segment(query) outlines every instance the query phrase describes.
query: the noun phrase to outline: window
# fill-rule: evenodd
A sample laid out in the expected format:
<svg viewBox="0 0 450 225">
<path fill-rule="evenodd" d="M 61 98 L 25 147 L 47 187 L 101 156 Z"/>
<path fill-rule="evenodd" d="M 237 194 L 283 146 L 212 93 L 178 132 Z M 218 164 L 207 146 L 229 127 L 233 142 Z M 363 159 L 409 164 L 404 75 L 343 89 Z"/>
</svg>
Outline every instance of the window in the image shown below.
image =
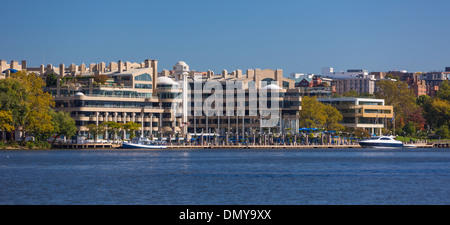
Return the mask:
<svg viewBox="0 0 450 225">
<path fill-rule="evenodd" d="M 135 77 L 135 81 L 152 81 L 152 79 L 150 75 L 146 73 L 145 74 L 139 75 Z"/>
<path fill-rule="evenodd" d="M 144 89 L 151 89 L 152 88 L 152 84 L 135 84 L 135 88 Z"/>
</svg>

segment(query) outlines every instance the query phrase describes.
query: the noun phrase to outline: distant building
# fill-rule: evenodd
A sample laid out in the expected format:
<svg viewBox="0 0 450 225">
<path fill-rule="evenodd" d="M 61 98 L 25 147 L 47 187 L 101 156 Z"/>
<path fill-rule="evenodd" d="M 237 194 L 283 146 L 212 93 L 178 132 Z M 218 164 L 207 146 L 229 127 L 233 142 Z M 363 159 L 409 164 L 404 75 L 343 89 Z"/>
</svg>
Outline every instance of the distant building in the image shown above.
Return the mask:
<svg viewBox="0 0 450 225">
<path fill-rule="evenodd" d="M 359 94 L 367 94 L 365 93 L 373 94 L 376 90 L 376 82 L 375 75 L 369 74 L 367 70 L 357 69 L 351 69 L 346 72 L 334 72 L 334 69 L 330 67 L 323 67 L 322 70 L 322 78 L 328 78 L 332 79 L 331 86 L 335 87 L 336 93 L 342 95 L 342 94 L 351 90 L 355 90 Z"/>
<path fill-rule="evenodd" d="M 345 79 L 364 78 L 373 78 L 374 76 L 369 74 L 367 70 L 357 69 L 350 69 L 346 71 L 348 72 L 335 72 L 333 68 L 331 67 L 326 67 L 322 68 L 322 77 L 328 77 L 334 79 Z"/>
<path fill-rule="evenodd" d="M 299 84 L 295 86 L 300 87 L 313 87 L 313 83 L 314 84 L 312 79 L 308 78 L 304 78 L 298 83 Z"/>
<path fill-rule="evenodd" d="M 444 80 L 449 80 L 450 72 L 428 72 L 427 74 L 426 72 L 425 82 L 427 86 L 440 86 Z"/>
<path fill-rule="evenodd" d="M 341 95 L 346 92 L 349 92 L 350 90 L 354 90 L 359 94 L 374 94 L 376 90 L 376 80 L 373 78 L 348 78 L 346 79 L 333 79 L 332 84 L 335 88 L 337 94 Z"/>
<path fill-rule="evenodd" d="M 295 80 L 297 79 L 302 80 L 300 79 L 307 78 L 312 79 L 314 76 L 314 74 L 297 73 L 296 73 L 291 73 L 289 77 L 287 78 Z"/>
</svg>

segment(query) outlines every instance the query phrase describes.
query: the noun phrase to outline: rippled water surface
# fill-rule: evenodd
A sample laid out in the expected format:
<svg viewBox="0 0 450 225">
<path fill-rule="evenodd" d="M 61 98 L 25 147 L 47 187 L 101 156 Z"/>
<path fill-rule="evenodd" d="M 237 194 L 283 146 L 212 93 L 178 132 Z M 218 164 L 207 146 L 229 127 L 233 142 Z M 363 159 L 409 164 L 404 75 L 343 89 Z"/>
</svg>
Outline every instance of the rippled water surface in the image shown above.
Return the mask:
<svg viewBox="0 0 450 225">
<path fill-rule="evenodd" d="M 45 151 L 0 151 L 0 204 L 155 204 L 175 205 L 193 204 L 284 205 L 341 204 L 450 204 L 450 149 L 375 150 L 367 149 L 330 149 L 322 150 L 166 150 L 162 151 L 132 150 L 67 150 Z"/>
</svg>

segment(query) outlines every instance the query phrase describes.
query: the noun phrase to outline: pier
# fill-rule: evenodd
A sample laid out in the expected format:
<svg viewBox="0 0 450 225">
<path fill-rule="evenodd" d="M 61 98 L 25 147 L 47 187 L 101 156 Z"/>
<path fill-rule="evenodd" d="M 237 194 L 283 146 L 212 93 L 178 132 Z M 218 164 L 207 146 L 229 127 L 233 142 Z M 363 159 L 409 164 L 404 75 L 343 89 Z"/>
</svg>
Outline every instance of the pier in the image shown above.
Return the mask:
<svg viewBox="0 0 450 225">
<path fill-rule="evenodd" d="M 112 143 L 83 143 L 79 144 L 69 143 L 56 143 L 52 146 L 55 148 L 60 149 L 109 149 L 120 148 L 121 146 L 120 144 Z"/>
<path fill-rule="evenodd" d="M 194 149 L 332 149 L 355 148 L 363 148 L 358 144 L 352 144 L 348 145 L 168 145 L 166 149 L 172 149 L 176 150 L 177 149 L 181 150 Z M 444 148 L 439 145 L 423 144 L 416 144 L 417 148 Z"/>
</svg>

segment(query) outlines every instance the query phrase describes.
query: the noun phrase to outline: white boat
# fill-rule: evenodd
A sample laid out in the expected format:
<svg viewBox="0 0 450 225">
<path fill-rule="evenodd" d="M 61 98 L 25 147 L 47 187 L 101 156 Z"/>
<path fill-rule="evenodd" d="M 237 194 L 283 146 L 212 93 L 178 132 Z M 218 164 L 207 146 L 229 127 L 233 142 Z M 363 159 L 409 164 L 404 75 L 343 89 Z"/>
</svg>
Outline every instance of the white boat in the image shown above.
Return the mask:
<svg viewBox="0 0 450 225">
<path fill-rule="evenodd" d="M 393 136 L 377 136 L 373 137 L 369 138 L 371 139 L 367 139 L 360 141 L 359 142 L 360 146 L 364 148 L 403 148 L 404 146 L 402 142 L 397 140 L 395 140 Z"/>
<path fill-rule="evenodd" d="M 122 144 L 122 148 L 129 149 L 163 149 L 167 148 L 167 145 L 165 141 L 152 141 L 147 138 L 141 137 L 136 137 L 131 140 L 132 141 L 123 142 Z"/>
</svg>

